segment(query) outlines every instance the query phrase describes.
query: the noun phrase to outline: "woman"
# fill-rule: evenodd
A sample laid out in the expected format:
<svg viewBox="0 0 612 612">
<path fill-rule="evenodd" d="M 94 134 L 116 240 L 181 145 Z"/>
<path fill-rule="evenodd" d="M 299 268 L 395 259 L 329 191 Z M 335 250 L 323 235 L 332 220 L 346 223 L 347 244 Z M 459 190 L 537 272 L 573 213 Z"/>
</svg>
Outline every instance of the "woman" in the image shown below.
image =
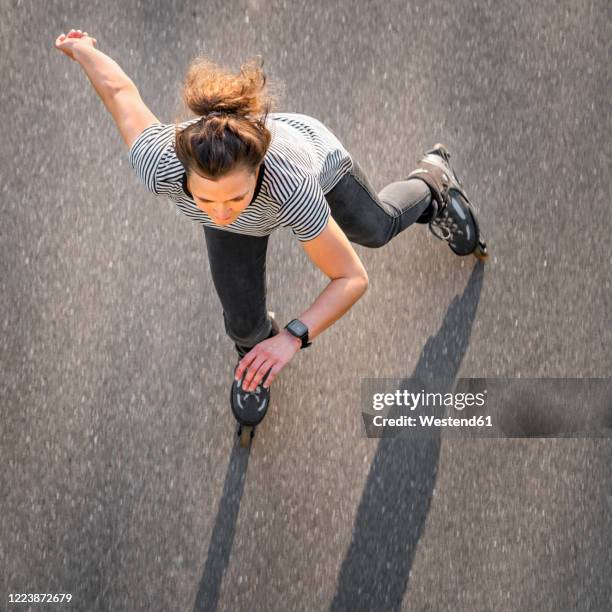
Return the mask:
<svg viewBox="0 0 612 612">
<path fill-rule="evenodd" d="M 253 424 L 264 417 L 269 401 L 269 387 L 285 365 L 323 331 L 344 315 L 368 288 L 368 275 L 350 242 L 373 248 L 381 247 L 413 223 L 424 223 L 458 255 L 474 254 L 484 260 L 487 249 L 479 237 L 476 219 L 462 186 L 449 163 L 449 153 L 443 145 L 434 145 L 405 179 L 389 184 L 377 196 L 360 167 L 330 130 L 314 118 L 302 114 L 270 112 L 274 102 L 261 67 L 253 62 L 244 63 L 238 75 L 227 71 L 203 58 L 195 58 L 188 70 L 181 95 L 196 118 L 177 124 L 162 124 L 144 104 L 134 83 L 113 60 L 95 48 L 96 39 L 77 29 L 58 37 L 54 46 L 80 64 L 115 121 L 129 149 L 129 161 L 150 192 L 170 197 L 184 214 L 203 225 L 212 276 L 222 305 L 226 332 L 234 342 L 239 355 L 231 393 L 233 411 L 240 423 Z M 282 226 L 290 227 L 313 263 L 330 278 L 330 283 L 307 310 L 280 329 L 266 307 L 265 260 L 269 233 Z"/>
</svg>

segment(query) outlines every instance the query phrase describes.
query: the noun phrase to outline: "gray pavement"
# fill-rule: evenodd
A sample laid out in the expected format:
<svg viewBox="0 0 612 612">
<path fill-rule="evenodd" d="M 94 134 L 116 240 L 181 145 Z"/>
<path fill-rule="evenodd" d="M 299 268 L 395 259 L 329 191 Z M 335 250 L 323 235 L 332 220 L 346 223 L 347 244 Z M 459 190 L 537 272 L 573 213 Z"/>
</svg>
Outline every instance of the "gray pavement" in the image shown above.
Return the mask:
<svg viewBox="0 0 612 612">
<path fill-rule="evenodd" d="M 410 440 L 365 438 L 361 419 L 360 380 L 440 373 L 454 377 L 608 377 L 612 369 L 611 222 L 610 4 L 606 0 L 521 2 L 299 2 L 255 0 L 236 2 L 31 2 L 2 0 L 0 71 L 2 78 L 0 337 L 0 610 L 122 610 L 317 611 L 321 610 L 486 611 L 604 611 L 612 609 L 612 444 L 606 439 Z M 235 352 L 224 333 L 221 309 L 210 278 L 202 228 L 175 211 L 174 203 L 151 195 L 137 182 L 118 131 L 78 65 L 52 48 L 56 35 L 73 27 L 87 30 L 135 81 L 149 107 L 164 121 L 174 121 L 181 79 L 188 62 L 199 50 L 232 67 L 260 52 L 269 75 L 286 86 L 280 109 L 312 114 L 329 126 L 363 167 L 377 189 L 407 174 L 424 150 L 439 140 L 448 144 L 456 169 L 478 209 L 492 257 L 485 265 L 455 257 L 422 226 L 410 228 L 380 250 L 355 246 L 368 271 L 371 285 L 363 299 L 284 370 L 272 387 L 273 405 L 248 455 L 236 448 L 228 397 Z M 268 253 L 268 305 L 284 323 L 305 310 L 327 283 L 286 229 L 272 235 Z M 71 604 L 10 604 L 9 593 L 72 593 Z"/>
</svg>

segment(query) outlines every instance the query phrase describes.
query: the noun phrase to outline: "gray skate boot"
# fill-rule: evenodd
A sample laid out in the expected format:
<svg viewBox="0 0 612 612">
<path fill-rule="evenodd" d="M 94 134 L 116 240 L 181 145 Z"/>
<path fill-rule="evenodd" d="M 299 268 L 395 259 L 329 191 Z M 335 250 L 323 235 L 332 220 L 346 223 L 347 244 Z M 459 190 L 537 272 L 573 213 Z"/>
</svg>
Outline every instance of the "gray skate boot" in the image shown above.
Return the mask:
<svg viewBox="0 0 612 612">
<path fill-rule="evenodd" d="M 254 391 L 246 391 L 241 388 L 249 368 L 246 368 L 240 381 L 233 380 L 230 395 L 231 408 L 238 425 L 237 433 L 240 438 L 240 445 L 244 447 L 248 446 L 255 433 L 255 428 L 264 418 L 268 410 L 270 399 L 270 389 L 263 386 L 267 378 L 268 372 Z M 273 312 L 269 312 L 272 322 L 272 331 L 268 337 L 273 337 L 279 333 L 279 327 Z M 252 348 L 235 345 L 240 361 Z M 234 374 L 238 366 L 238 361 L 234 369 Z"/>
<path fill-rule="evenodd" d="M 450 154 L 443 144 L 437 143 L 433 148 L 426 152 L 425 156 L 419 161 L 415 170 L 409 174 L 407 178 L 419 178 L 427 183 L 432 193 L 432 201 L 434 205 L 434 212 L 428 221 L 431 232 L 439 239 L 446 242 L 454 253 L 461 256 L 472 254 L 481 261 L 487 260 L 488 255 L 487 248 L 480 231 L 475 211 L 466 194 L 460 181 L 450 163 Z"/>
</svg>

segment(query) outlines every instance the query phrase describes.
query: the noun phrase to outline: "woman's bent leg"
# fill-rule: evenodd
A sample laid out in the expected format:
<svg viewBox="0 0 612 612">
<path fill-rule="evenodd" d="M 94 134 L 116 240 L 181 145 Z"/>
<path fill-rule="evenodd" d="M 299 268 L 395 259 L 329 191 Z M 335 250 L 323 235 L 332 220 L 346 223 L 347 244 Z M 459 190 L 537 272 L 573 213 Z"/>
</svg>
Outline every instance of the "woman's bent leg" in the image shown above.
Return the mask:
<svg viewBox="0 0 612 612">
<path fill-rule="evenodd" d="M 266 257 L 268 236 L 260 237 L 249 236 L 205 226 L 204 230 L 210 267 L 214 284 L 223 308 L 225 331 L 238 347 L 251 348 L 272 334 L 272 323 L 266 308 Z"/>
<path fill-rule="evenodd" d="M 343 230 L 351 242 L 372 248 L 381 247 L 406 228 L 416 222 L 423 222 L 432 204 L 431 191 L 425 182 L 417 178 L 399 181 L 389 184 L 376 194 L 367 177 L 357 162 L 353 159 L 353 166 L 343 177 L 335 187 L 325 195 L 330 207 L 332 216 Z"/>
</svg>

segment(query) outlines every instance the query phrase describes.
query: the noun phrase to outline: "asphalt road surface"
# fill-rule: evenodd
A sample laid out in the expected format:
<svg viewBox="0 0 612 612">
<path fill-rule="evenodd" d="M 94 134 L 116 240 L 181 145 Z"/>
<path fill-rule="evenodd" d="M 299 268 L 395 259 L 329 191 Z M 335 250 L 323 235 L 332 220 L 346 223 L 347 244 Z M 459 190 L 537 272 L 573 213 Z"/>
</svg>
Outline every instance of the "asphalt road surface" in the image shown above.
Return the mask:
<svg viewBox="0 0 612 612">
<path fill-rule="evenodd" d="M 368 439 L 364 432 L 360 404 L 361 380 L 370 377 L 409 377 L 416 373 L 449 377 L 609 377 L 612 368 L 611 221 L 610 3 L 606 0 L 355 2 L 228 1 L 45 2 L 2 0 L 0 94 L 2 112 L 0 260 L 0 464 L 0 610 L 439 611 L 604 611 L 612 609 L 612 445 L 609 439 Z M 380 250 L 355 246 L 369 273 L 370 289 L 352 310 L 292 361 L 272 386 L 273 405 L 248 454 L 237 449 L 228 398 L 235 353 L 224 332 L 221 307 L 210 278 L 202 228 L 138 184 L 117 129 L 81 69 L 53 47 L 55 37 L 73 27 L 89 31 L 137 84 L 146 103 L 163 122 L 174 121 L 182 76 L 190 59 L 200 51 L 231 67 L 262 53 L 269 77 L 285 84 L 280 110 L 309 113 L 328 125 L 367 172 L 376 189 L 405 176 L 432 143 L 443 141 L 479 213 L 491 254 L 488 264 L 455 256 L 422 225 L 409 228 Z M 327 284 L 287 229 L 273 233 L 268 250 L 268 304 L 283 324 L 306 309 Z M 17 593 L 71 593 L 70 604 L 10 604 Z"/>
</svg>

